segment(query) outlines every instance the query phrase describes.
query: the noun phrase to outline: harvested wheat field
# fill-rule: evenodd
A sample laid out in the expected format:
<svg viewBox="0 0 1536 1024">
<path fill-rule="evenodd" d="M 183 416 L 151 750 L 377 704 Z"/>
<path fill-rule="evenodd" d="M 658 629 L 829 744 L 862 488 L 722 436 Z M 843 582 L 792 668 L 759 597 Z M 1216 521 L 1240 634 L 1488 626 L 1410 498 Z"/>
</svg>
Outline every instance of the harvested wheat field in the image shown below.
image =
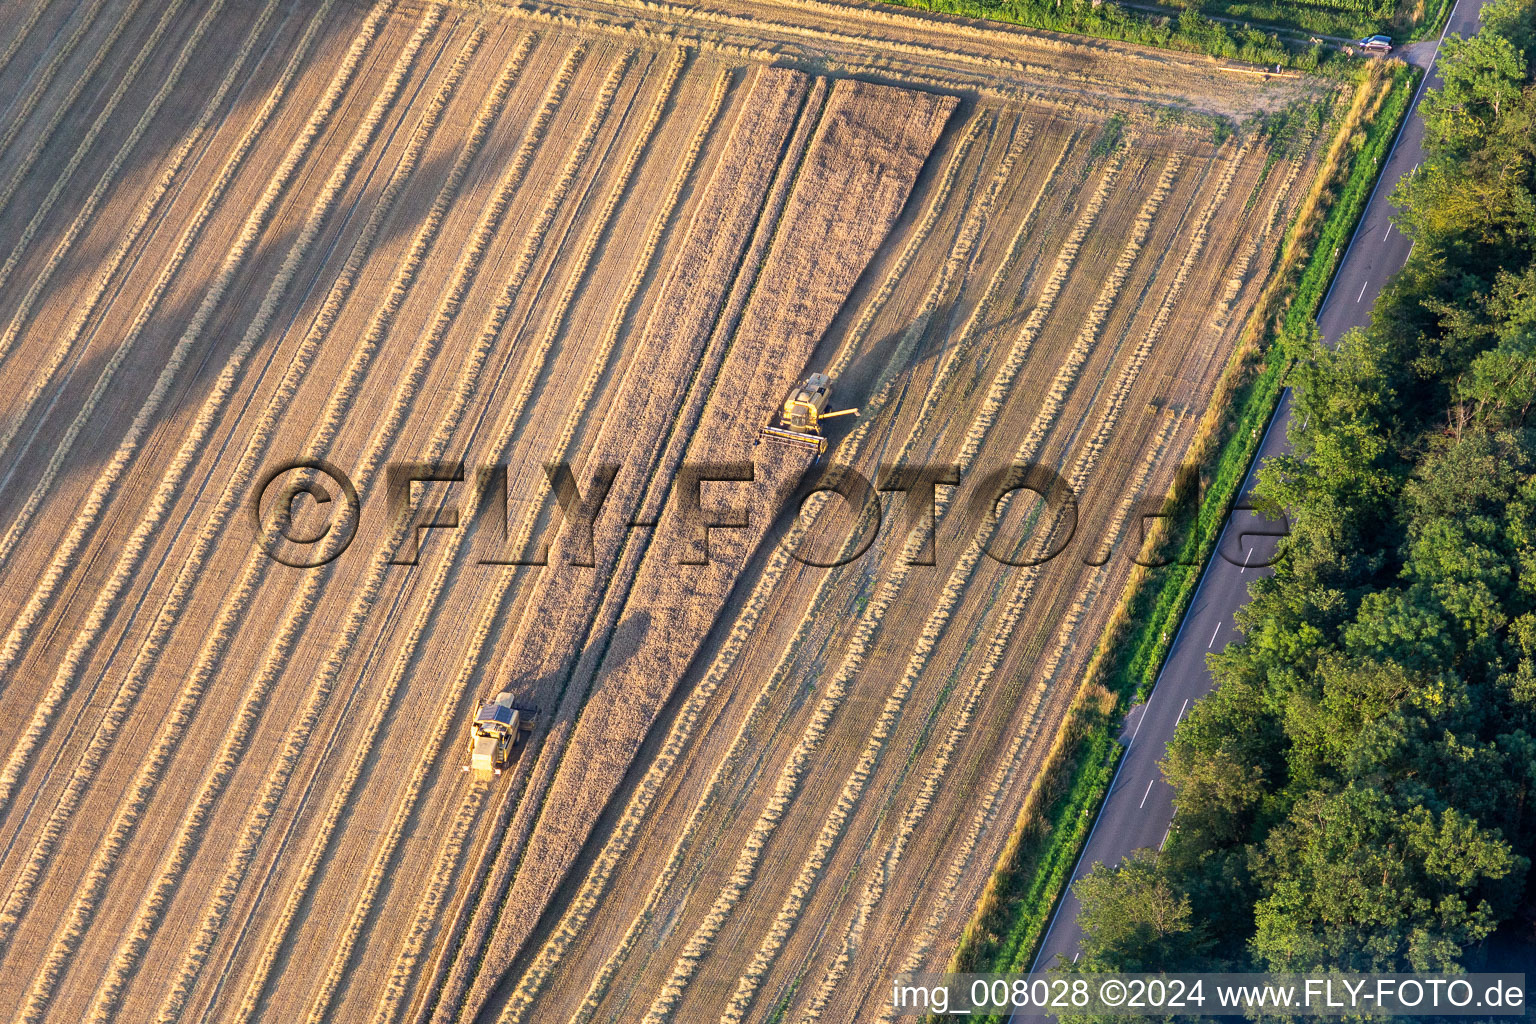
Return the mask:
<svg viewBox="0 0 1536 1024">
<path fill-rule="evenodd" d="M 0 8 L 0 1020 L 24 1022 L 642 1021 L 876 1020 L 893 972 L 947 961 L 1130 570 L 1140 502 L 1165 493 L 1274 263 L 1284 229 L 1314 174 L 1320 138 L 1274 151 L 1253 120 L 1325 88 L 1198 58 L 836 3 L 364 3 L 354 0 L 28 0 Z M 936 531 L 890 490 L 878 533 L 819 491 L 797 519 L 789 492 L 815 474 L 943 464 L 963 482 L 936 488 Z M 755 440 L 790 389 L 814 369 L 860 417 L 832 421 L 829 458 Z M 1078 495 L 1076 532 L 1057 558 L 1066 513 L 1016 491 L 994 520 L 972 516 L 967 482 L 1014 463 L 1050 466 Z M 461 770 L 475 708 L 503 689 L 533 721 L 501 775 Z M 388 506 L 401 467 L 431 463 L 412 491 L 409 517 Z M 865 552 L 830 570 L 790 557 L 788 545 L 844 554 Z M 301 459 L 345 473 L 359 500 L 315 468 L 282 472 Z"/>
</svg>

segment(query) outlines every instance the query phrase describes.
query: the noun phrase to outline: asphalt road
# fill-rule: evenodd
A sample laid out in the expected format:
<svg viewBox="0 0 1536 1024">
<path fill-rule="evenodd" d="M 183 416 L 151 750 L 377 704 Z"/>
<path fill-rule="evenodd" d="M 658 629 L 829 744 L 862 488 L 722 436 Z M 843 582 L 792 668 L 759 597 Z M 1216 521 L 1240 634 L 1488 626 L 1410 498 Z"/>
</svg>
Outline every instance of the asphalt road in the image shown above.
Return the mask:
<svg viewBox="0 0 1536 1024">
<path fill-rule="evenodd" d="M 1266 520 L 1240 502 L 1226 525 L 1148 701 L 1129 710 L 1121 736 L 1125 751 L 1072 879 L 1076 882 L 1098 862 L 1117 863 L 1134 849 L 1163 847 L 1172 818 L 1172 790 L 1158 767 L 1176 725 L 1193 702 L 1209 692 L 1213 684 L 1205 659 L 1235 639 L 1234 612 L 1248 601 L 1248 584 L 1266 570 L 1283 526 Z M 1390 220 L 1395 212 L 1389 198 L 1395 183 L 1421 163 L 1424 126 L 1416 107 L 1423 94 L 1423 84 L 1401 131 L 1320 312 L 1319 325 L 1326 342 L 1333 345 L 1349 328 L 1366 325 L 1376 297 L 1386 279 L 1406 262 L 1411 245 Z M 1079 953 L 1078 901 L 1069 891 L 1059 904 L 1032 969 L 1042 971 L 1061 958 L 1074 961 Z M 1287 451 L 1292 394 L 1286 388 L 1243 487 L 1244 499 L 1250 495 L 1260 460 Z M 1457 0 L 1445 30 L 1467 36 L 1475 32 L 1483 0 Z M 1431 69 L 1424 86 L 1438 82 L 1432 66 L 1440 45 L 1436 42 L 1405 47 L 1401 57 Z"/>
</svg>

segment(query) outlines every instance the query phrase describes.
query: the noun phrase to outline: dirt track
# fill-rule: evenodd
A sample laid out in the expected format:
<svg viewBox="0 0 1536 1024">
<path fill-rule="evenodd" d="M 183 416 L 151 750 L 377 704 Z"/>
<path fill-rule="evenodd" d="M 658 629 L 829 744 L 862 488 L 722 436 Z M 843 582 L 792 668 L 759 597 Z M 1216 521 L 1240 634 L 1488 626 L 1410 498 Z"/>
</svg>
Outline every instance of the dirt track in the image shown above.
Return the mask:
<svg viewBox="0 0 1536 1024">
<path fill-rule="evenodd" d="M 1217 143 L 1206 113 L 1245 116 L 1322 88 L 1310 79 L 1249 79 L 1206 60 L 819 2 L 681 10 L 662 3 L 505 7 L 268 0 L 39 0 L 0 13 L 0 307 L 0 1017 L 21 1021 L 642 1020 L 873 1019 L 890 972 L 947 959 L 1127 570 L 1134 500 L 1166 490 L 1311 174 L 1314 143 L 1275 159 L 1251 125 Z M 792 384 L 819 368 L 861 417 L 837 421 L 829 463 L 880 481 L 885 465 L 954 464 L 966 483 L 1013 460 L 1052 466 L 1078 493 L 1073 546 L 1034 568 L 1003 565 L 976 546 L 1037 553 L 1061 523 L 1016 493 L 993 529 L 971 515 L 971 490 L 940 487 L 933 565 L 911 565 L 927 534 L 889 491 L 884 526 L 867 553 L 836 570 L 801 565 L 773 540 L 785 531 L 835 551 L 849 522 L 835 499 L 814 496 L 798 526 L 782 504 L 810 458 L 750 442 Z M 338 556 L 315 570 L 281 565 L 253 543 L 250 504 L 264 473 L 300 457 L 340 466 L 362 497 L 309 551 Z M 479 700 L 505 687 L 536 713 L 535 729 L 499 779 L 463 774 L 464 725 Z M 711 530 L 709 566 L 679 565 L 692 534 L 676 512 L 680 465 L 751 462 L 753 482 L 702 484 L 705 511 L 748 510 L 747 527 Z M 461 529 L 420 530 L 385 513 L 389 465 L 460 461 L 463 480 L 415 485 L 416 519 L 457 511 Z M 587 550 L 544 468 L 564 461 L 587 501 L 604 466 L 617 467 Z M 344 503 L 298 500 L 293 533 L 315 532 Z M 482 479 L 489 464 L 505 464 L 506 518 Z M 420 541 L 414 567 L 394 562 L 411 535 Z"/>
</svg>

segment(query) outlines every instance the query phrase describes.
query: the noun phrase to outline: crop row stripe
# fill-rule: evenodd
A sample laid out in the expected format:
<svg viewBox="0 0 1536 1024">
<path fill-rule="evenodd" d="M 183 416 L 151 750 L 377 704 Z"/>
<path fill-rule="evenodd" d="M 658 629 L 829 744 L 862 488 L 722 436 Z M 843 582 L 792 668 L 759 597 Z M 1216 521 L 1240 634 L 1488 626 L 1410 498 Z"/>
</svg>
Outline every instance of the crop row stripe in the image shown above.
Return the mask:
<svg viewBox="0 0 1536 1024">
<path fill-rule="evenodd" d="M 150 934 L 175 892 L 186 865 L 195 854 L 202 830 L 219 796 L 244 755 L 244 746 L 312 611 L 325 575 L 311 574 L 294 597 L 255 680 L 250 687 L 214 768 L 207 775 L 201 795 L 185 819 L 174 849 L 144 905 L 135 943 Z M 400 382 L 391 414 L 378 426 L 357 477 L 360 486 L 368 486 L 395 437 L 433 355 L 440 348 L 453 321 L 451 311 L 458 307 L 477 274 L 481 261 L 549 120 L 541 116 L 481 219 L 441 301 L 431 329 L 420 342 L 412 372 Z M 281 792 L 305 746 L 382 581 L 382 573 L 372 573 L 354 604 L 342 629 L 344 635 L 317 676 L 308 706 L 289 736 L 289 742 L 275 771 L 231 871 L 243 871 L 243 860 L 253 854 Z M 444 421 L 451 431 L 473 390 L 487 351 L 483 343 L 470 355 L 451 398 L 452 406 Z M 432 457 L 438 457 L 446 440 L 435 441 Z M 427 14 L 434 23 L 442 8 L 436 4 Z"/>
<path fill-rule="evenodd" d="M 198 43 L 223 6 L 222 1 L 208 4 L 160 87 L 92 189 L 46 263 L 27 290 L 0 338 L 0 362 L 6 358 L 29 320 L 36 303 L 80 235 L 94 218 L 97 208 L 180 77 Z M 65 194 L 75 174 L 105 127 L 112 123 L 120 103 L 163 38 L 166 28 L 178 17 L 185 0 L 172 0 L 128 67 L 119 76 L 117 86 L 89 128 L 81 138 L 65 167 L 57 173 L 53 185 L 40 203 L 0 269 L 0 290 L 5 286 L 59 198 Z M 26 416 L 73 346 L 57 345 L 43 372 L 17 408 L 8 411 L 6 426 L 0 433 L 0 457 L 4 454 Z"/>
<path fill-rule="evenodd" d="M 870 778 L 910 694 L 916 684 L 965 589 L 976 562 L 969 551 L 951 575 L 914 646 L 908 665 L 887 699 L 867 739 L 864 752 L 825 821 L 817 839 L 770 930 L 741 978 L 721 1020 L 734 1023 L 743 1018 L 763 977 L 781 949 L 846 822 Z M 936 376 L 897 462 L 905 462 L 926 430 L 937 395 L 946 391 L 955 371 L 950 364 L 963 360 L 1003 281 L 1011 271 L 1043 196 L 1072 147 L 1070 137 L 1058 154 L 982 298 L 952 349 L 953 357 Z M 933 515 L 938 519 L 948 501 L 938 501 Z M 972 468 L 967 462 L 960 467 L 963 473 Z"/>
<path fill-rule="evenodd" d="M 3 54 L 0 54 L 0 74 L 6 70 L 44 11 L 50 6 L 48 0 L 37 0 L 29 5 L 29 10 L 24 21 L 20 24 Z"/>
<path fill-rule="evenodd" d="M 83 37 L 97 21 L 106 0 L 92 0 L 91 7 L 80 15 L 70 36 L 57 51 L 38 77 L 34 87 L 27 96 L 0 138 L 0 153 L 9 152 L 22 127 L 32 114 L 63 66 L 73 54 Z M 25 159 L 13 174 L 0 202 L 0 211 L 9 202 L 20 182 L 24 179 L 41 148 L 34 147 L 31 163 Z M 136 9 L 137 4 L 130 2 L 118 23 L 119 33 Z M 70 108 L 83 85 L 83 78 L 62 105 L 62 109 Z M 111 36 L 109 44 L 117 37 Z"/>
<path fill-rule="evenodd" d="M 225 919 L 282 791 L 272 780 L 292 770 L 292 746 L 269 776 L 268 787 L 248 819 L 246 829 L 206 910 L 197 939 L 189 948 L 157 1016 L 157 1024 L 169 1024 L 180 1019 L 187 1000 L 224 925 Z M 462 49 L 442 79 L 439 89 L 424 111 L 406 149 L 357 240 L 348 261 L 333 288 L 321 317 L 327 333 L 352 286 L 403 186 L 416 169 L 420 157 L 450 99 L 456 91 L 466 67 L 485 36 L 484 26 L 474 26 Z M 436 16 L 439 7 L 428 11 Z"/>
<path fill-rule="evenodd" d="M 86 330 L 111 282 L 153 218 L 154 212 L 177 178 L 191 152 L 224 101 L 276 7 L 278 0 L 266 0 L 243 44 L 194 127 L 184 135 L 182 143 L 140 205 L 132 226 L 121 235 L 112 254 L 105 262 L 88 297 L 79 307 L 60 347 L 70 350 Z M 134 333 L 117 345 L 93 388 L 62 437 L 24 505 L 0 541 L 0 563 L 4 563 L 45 498 L 83 428 L 138 335 Z M 212 5 L 194 35 L 193 45 L 187 46 L 136 131 L 141 132 L 175 83 L 211 15 L 223 6 L 222 1 Z M 1 490 L 25 464 L 28 444 L 24 446 L 0 483 Z M 13 434 L 22 417 L 18 416 L 9 432 Z M 126 145 L 118 157 L 128 151 Z"/>
<path fill-rule="evenodd" d="M 310 30 L 290 61 L 284 78 L 277 84 L 184 231 L 172 257 L 163 270 L 155 288 L 104 374 L 115 368 L 137 338 L 201 230 L 291 82 L 322 22 L 323 9 L 310 24 Z M 67 819 L 97 766 L 110 737 L 97 735 L 32 851 L 27 866 L 17 875 L 0 914 L 0 952 L 6 948 Z M 61 700 L 89 653 L 121 590 L 136 568 L 138 558 L 154 524 L 137 530 L 95 602 L 84 626 L 68 649 L 46 700 Z M 38 590 L 52 592 L 64 575 L 103 506 L 112 485 L 123 472 L 141 435 L 170 384 L 162 382 L 151 406 L 141 410 L 130 433 L 96 483 L 86 509 L 81 512 Z M 14 786 L 37 739 L 28 732 L 13 750 L 0 783 L 0 808 L 14 793 Z M 121 722 L 109 715 L 103 728 L 113 732 Z M 135 696 L 143 679 L 123 685 Z M 91 411 L 86 407 L 72 429 L 77 430 Z M 87 406 L 98 400 L 103 388 L 99 385 Z M 121 696 L 113 705 L 113 713 L 121 707 Z M 41 604 L 29 614 L 40 614 Z M 246 42 L 253 45 L 255 33 Z"/>
<path fill-rule="evenodd" d="M 326 451 L 338 432 L 365 377 L 373 357 L 389 333 L 394 320 L 415 283 L 420 267 L 437 239 L 441 226 L 494 122 L 500 117 L 511 89 L 520 78 L 537 38 L 525 33 L 512 49 L 497 79 L 479 107 L 454 164 L 395 271 L 380 306 L 375 310 L 358 346 L 354 349 L 341 385 L 332 396 L 309 450 L 312 455 Z M 272 927 L 234 1019 L 248 1022 L 256 1012 L 285 937 L 319 864 L 313 855 L 301 868 L 299 879 Z M 395 434 L 436 351 L 437 339 L 425 335 L 417 344 L 409 370 L 397 386 L 391 409 L 366 457 L 369 480 L 379 463 L 373 449 Z M 335 821 L 328 817 L 322 831 L 333 829 Z M 246 567 L 255 572 L 255 562 Z"/>
<path fill-rule="evenodd" d="M 170 384 L 169 378 L 200 336 L 281 197 L 291 175 L 330 116 L 384 15 L 383 7 L 370 12 L 341 67 L 250 214 L 177 346 L 178 350 L 129 433 L 140 434 Z M 264 329 L 292 272 L 275 279 L 261 309 L 227 363 L 157 492 L 152 508 L 130 543 L 130 549 L 140 548 L 179 489 L 180 479 L 203 446 L 203 440 L 232 388 L 245 356 Z M 28 993 L 24 1021 L 35 1021 L 45 1012 L 55 987 L 85 932 L 118 852 L 110 840 L 99 851 L 88 882 L 76 894 L 75 906 Z M 293 72 L 331 6 L 327 0 L 316 13 L 289 69 Z M 273 103 L 287 87 L 287 77 L 274 88 Z M 124 562 L 136 563 L 139 550 L 125 551 Z M 129 437 L 123 447 L 135 446 L 138 436 Z"/>
</svg>

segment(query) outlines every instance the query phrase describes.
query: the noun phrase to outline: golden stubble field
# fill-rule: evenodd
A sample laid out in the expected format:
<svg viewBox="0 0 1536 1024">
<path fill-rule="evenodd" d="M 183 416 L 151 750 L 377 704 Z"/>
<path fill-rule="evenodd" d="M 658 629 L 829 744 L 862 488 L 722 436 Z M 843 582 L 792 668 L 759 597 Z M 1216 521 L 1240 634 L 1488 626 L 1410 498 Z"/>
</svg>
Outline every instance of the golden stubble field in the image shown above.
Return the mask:
<svg viewBox="0 0 1536 1024">
<path fill-rule="evenodd" d="M 1274 153 L 1251 119 L 1324 88 L 1197 58 L 830 2 L 368 4 L 352 0 L 29 0 L 0 7 L 0 1018 L 17 1021 L 621 1021 L 876 1020 L 893 973 L 947 961 L 1131 566 L 1140 502 L 1166 491 L 1267 275 L 1322 140 Z M 862 416 L 838 423 L 825 472 L 948 464 L 966 481 L 1013 463 L 1050 466 L 1078 495 L 1074 540 L 1057 558 L 1009 567 L 981 547 L 1037 556 L 1065 534 L 1061 510 L 1014 493 L 991 526 L 969 515 L 965 488 L 938 487 L 934 536 L 889 492 L 884 525 L 861 557 L 833 570 L 797 562 L 775 537 L 849 545 L 841 503 L 822 492 L 796 521 L 784 498 L 812 470 L 803 452 L 751 443 L 791 385 L 821 369 Z M 313 570 L 279 564 L 257 542 L 251 504 L 270 471 L 302 458 L 339 466 L 362 498 L 311 547 L 335 559 Z M 506 774 L 463 773 L 465 724 L 480 701 L 504 688 L 536 717 Z M 416 486 L 417 519 L 458 517 L 461 528 L 419 531 L 385 512 L 391 465 L 460 461 L 465 479 Z M 706 516 L 746 525 L 710 530 L 706 565 L 678 501 L 687 466 L 748 464 L 754 481 L 699 485 Z M 314 533 L 344 502 L 298 499 L 295 528 Z M 580 492 L 561 502 L 544 467 L 564 463 Z M 506 517 L 482 476 L 505 465 Z M 588 545 L 577 524 L 606 482 Z M 418 534 L 416 565 L 391 561 Z"/>
</svg>

